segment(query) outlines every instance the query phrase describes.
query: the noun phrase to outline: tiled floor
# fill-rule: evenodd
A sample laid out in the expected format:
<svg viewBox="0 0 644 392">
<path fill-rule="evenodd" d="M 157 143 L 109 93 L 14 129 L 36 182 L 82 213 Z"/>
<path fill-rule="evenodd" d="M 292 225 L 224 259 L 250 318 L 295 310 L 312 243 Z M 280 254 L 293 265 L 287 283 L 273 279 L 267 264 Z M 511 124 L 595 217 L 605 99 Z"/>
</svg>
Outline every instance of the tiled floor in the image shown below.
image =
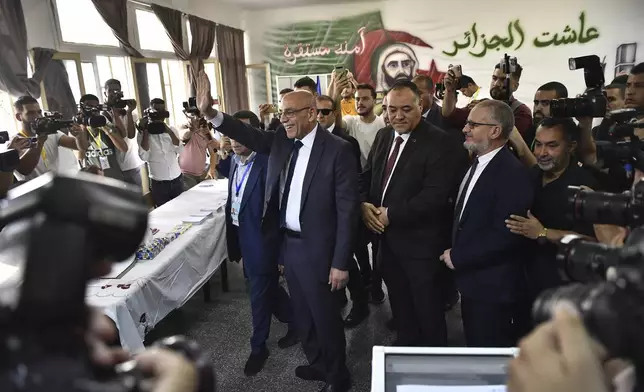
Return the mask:
<svg viewBox="0 0 644 392">
<path fill-rule="evenodd" d="M 226 293 L 221 292 L 220 276 L 216 276 L 211 282 L 213 297 L 211 303 L 204 303 L 201 293 L 192 298 L 184 307 L 168 316 L 148 337 L 148 343 L 160 337 L 176 334 L 184 334 L 200 343 L 204 349 L 211 352 L 218 379 L 218 392 L 318 392 L 324 383 L 307 382 L 294 377 L 294 369 L 299 365 L 305 364 L 306 360 L 298 345 L 286 350 L 280 350 L 277 346 L 277 340 L 286 333 L 286 327 L 274 320 L 268 345 L 271 354 L 263 371 L 255 377 L 249 378 L 243 374 L 243 368 L 250 352 L 248 341 L 251 333 L 250 305 L 240 265 L 229 263 L 230 292 Z M 368 319 L 356 329 L 347 331 L 347 351 L 348 365 L 352 375 L 353 385 L 352 392 L 370 392 L 372 346 L 377 345 L 387 345 L 395 339 L 395 335 L 386 329 L 385 323 L 390 317 L 389 305 L 386 301 L 383 305 L 370 305 L 371 313 Z M 459 309 L 454 309 L 448 316 L 448 325 L 450 333 L 450 343 L 455 346 L 462 345 L 463 340 Z M 350 310 L 350 304 L 345 311 Z"/>
</svg>

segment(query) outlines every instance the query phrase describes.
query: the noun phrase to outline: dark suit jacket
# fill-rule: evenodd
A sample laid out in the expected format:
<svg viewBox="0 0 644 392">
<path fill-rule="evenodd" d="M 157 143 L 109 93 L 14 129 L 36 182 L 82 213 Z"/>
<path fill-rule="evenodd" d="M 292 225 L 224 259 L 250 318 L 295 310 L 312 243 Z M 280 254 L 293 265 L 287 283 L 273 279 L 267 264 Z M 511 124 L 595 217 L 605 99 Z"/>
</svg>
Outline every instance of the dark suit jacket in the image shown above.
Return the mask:
<svg viewBox="0 0 644 392">
<path fill-rule="evenodd" d="M 356 157 L 356 162 L 358 173 L 362 172 L 361 156 L 361 152 L 359 142 L 353 137 L 348 134 L 345 129 L 336 126 L 331 133 L 334 135 L 339 137 L 349 142 L 352 148 L 354 156 Z"/>
<path fill-rule="evenodd" d="M 431 124 L 439 128 L 443 129 L 445 128 L 442 113 L 442 108 L 434 101 L 432 104 L 430 111 L 425 120 Z"/>
<path fill-rule="evenodd" d="M 504 146 L 489 163 L 474 186 L 455 231 L 451 257 L 455 270 L 458 289 L 464 297 L 498 303 L 518 302 L 525 299 L 527 294 L 524 259 L 530 256 L 525 252 L 529 247 L 528 241 L 521 236 L 512 234 L 504 222 L 512 214 L 526 216 L 528 210 L 532 205 L 535 191 L 528 169 Z"/>
<path fill-rule="evenodd" d="M 381 237 L 399 259 L 435 259 L 434 268 L 439 266 L 438 258 L 449 244 L 449 223 L 453 215 L 453 208 L 450 199 L 455 188 L 458 167 L 455 163 L 456 151 L 457 146 L 446 133 L 424 121 L 420 122 L 412 132 L 399 158 L 392 175 L 382 206 L 387 207 L 390 224 Z M 381 205 L 385 166 L 394 140 L 394 130 L 390 127 L 385 127 L 377 133 L 365 167 L 360 177 L 361 199 L 377 206 Z"/>
<path fill-rule="evenodd" d="M 318 273 L 321 281 L 327 283 L 330 267 L 348 271 L 348 262 L 353 249 L 353 240 L 357 223 L 358 203 L 357 171 L 350 144 L 330 133 L 318 125 L 312 150 L 305 174 L 300 214 L 300 223 L 304 242 L 309 251 L 304 257 L 307 265 Z M 289 159 L 294 141 L 288 138 L 283 127 L 274 132 L 256 129 L 224 113 L 224 121 L 217 130 L 258 153 L 269 153 L 264 201 L 262 229 L 266 241 L 273 243 L 281 243 L 281 233 L 279 225 L 279 204 L 280 176 Z"/>
<path fill-rule="evenodd" d="M 275 244 L 265 243 L 262 231 L 262 215 L 264 204 L 264 192 L 266 181 L 266 175 L 268 163 L 268 156 L 264 154 L 256 154 L 246 180 L 246 184 L 240 205 L 239 217 L 239 227 L 232 224 L 231 213 L 232 194 L 235 190 L 234 178 L 239 166 L 232 160 L 229 177 L 229 194 L 226 206 L 227 240 L 229 260 L 238 261 L 243 257 L 247 273 L 251 275 L 259 275 L 268 274 L 277 270 L 277 262 L 274 253 Z"/>
</svg>

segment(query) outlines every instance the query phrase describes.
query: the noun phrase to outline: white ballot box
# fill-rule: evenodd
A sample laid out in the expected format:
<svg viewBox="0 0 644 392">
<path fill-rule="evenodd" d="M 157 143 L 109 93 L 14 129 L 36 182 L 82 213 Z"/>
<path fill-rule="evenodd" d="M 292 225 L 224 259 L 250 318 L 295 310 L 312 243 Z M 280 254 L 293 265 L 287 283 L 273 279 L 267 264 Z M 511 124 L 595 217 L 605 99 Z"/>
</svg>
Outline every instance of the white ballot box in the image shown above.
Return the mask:
<svg viewBox="0 0 644 392">
<path fill-rule="evenodd" d="M 516 355 L 518 348 L 419 348 L 374 346 L 372 364 L 372 392 L 505 392 L 508 361 Z"/>
</svg>

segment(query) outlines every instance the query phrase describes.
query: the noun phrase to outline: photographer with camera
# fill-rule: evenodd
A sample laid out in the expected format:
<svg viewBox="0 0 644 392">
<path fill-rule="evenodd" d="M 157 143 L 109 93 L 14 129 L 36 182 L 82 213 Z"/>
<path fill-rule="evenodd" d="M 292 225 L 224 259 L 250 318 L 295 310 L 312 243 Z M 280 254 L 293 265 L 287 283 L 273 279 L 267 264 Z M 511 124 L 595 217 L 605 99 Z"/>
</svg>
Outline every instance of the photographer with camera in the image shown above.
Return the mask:
<svg viewBox="0 0 644 392">
<path fill-rule="evenodd" d="M 22 96 L 15 101 L 14 106 L 16 118 L 20 123 L 22 128 L 18 136 L 29 140 L 29 147 L 21 152 L 20 163 L 14 172 L 15 177 L 20 181 L 28 181 L 50 171 L 56 171 L 58 166 L 59 146 L 75 150 L 83 151 L 87 148 L 88 140 L 81 127 L 68 121 L 61 121 L 55 114 L 48 117 L 44 117 L 38 101 L 31 96 Z M 65 135 L 60 129 L 69 128 L 71 136 Z"/>
<path fill-rule="evenodd" d="M 120 81 L 115 79 L 110 79 L 104 83 L 104 97 L 105 103 L 109 109 L 102 113 L 116 128 L 121 137 L 126 143 L 128 148 L 124 150 L 116 150 L 116 157 L 119 167 L 123 174 L 123 180 L 128 183 L 142 187 L 141 168 L 143 163 L 139 157 L 138 150 L 138 145 L 134 139 L 136 138 L 136 121 L 134 112 L 137 107 L 137 102 L 133 99 L 124 99 Z"/>
<path fill-rule="evenodd" d="M 138 124 L 139 133 L 137 137 L 140 146 L 139 153 L 142 160 L 148 163 L 151 193 L 156 207 L 160 206 L 180 195 L 183 191 L 183 185 L 182 172 L 178 162 L 178 158 L 183 148 L 177 135 L 164 121 L 170 117 L 165 105 L 165 101 L 159 98 L 153 98 L 150 103 L 150 107 L 144 111 L 144 116 Z"/>
<path fill-rule="evenodd" d="M 108 123 L 104 111 L 102 115 L 100 110 L 101 106 L 97 97 L 91 94 L 87 94 L 80 98 L 81 112 L 81 116 L 84 123 L 83 128 L 86 132 L 89 141 L 83 161 L 83 167 L 91 165 L 97 166 L 103 170 L 105 176 L 123 181 L 126 180 L 119 166 L 116 156 L 116 151 L 128 151 L 128 146 L 118 131 L 115 125 Z M 89 119 L 96 118 L 97 123 L 94 127 Z"/>
<path fill-rule="evenodd" d="M 604 90 L 607 98 L 607 113 L 616 110 L 623 109 L 625 104 L 625 92 L 628 75 L 623 75 L 615 78 L 610 85 L 607 85 Z M 610 129 L 615 123 L 611 118 L 604 117 L 599 125 L 592 129 L 592 135 L 594 140 L 599 141 L 610 141 Z"/>
<path fill-rule="evenodd" d="M 205 179 L 217 179 L 217 151 L 220 147 L 219 141 L 216 140 L 212 131 L 212 125 L 202 117 L 200 111 L 196 107 L 195 98 L 191 97 L 188 101 L 183 103 L 184 107 L 183 112 L 189 122 L 181 127 L 186 130 L 181 137 L 184 147 L 179 157 L 179 165 L 183 174 L 184 192 L 197 185 Z"/>
<path fill-rule="evenodd" d="M 519 83 L 523 68 L 516 62 L 516 58 L 510 58 L 506 56 L 503 61 L 495 65 L 489 92 L 492 99 L 499 100 L 507 103 L 511 108 L 514 114 L 515 122 L 515 126 L 523 137 L 529 129 L 532 123 L 532 115 L 529 108 L 523 103 L 516 99 L 512 94 L 519 88 Z M 445 94 L 442 103 L 442 114 L 446 125 L 450 128 L 462 129 L 466 122 L 469 114 L 476 101 L 474 101 L 466 108 L 456 108 L 457 99 L 456 90 L 460 85 L 459 80 L 462 70 L 459 65 L 450 67 L 443 81 L 445 88 Z"/>
<path fill-rule="evenodd" d="M 14 177 L 13 172 L 20 161 L 19 152 L 25 150 L 29 149 L 31 143 L 28 139 L 18 136 L 9 139 L 8 132 L 0 132 L 0 144 L 7 144 L 0 153 L 0 199 L 4 198 L 9 190 L 12 186 Z"/>
</svg>

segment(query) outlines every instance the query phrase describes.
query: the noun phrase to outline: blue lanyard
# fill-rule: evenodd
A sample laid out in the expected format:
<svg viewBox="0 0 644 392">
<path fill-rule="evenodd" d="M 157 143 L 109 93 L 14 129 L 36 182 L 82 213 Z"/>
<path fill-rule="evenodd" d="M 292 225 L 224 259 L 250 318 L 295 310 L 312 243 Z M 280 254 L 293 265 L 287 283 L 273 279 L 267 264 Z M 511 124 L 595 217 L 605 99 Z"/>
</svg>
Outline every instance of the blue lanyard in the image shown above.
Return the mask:
<svg viewBox="0 0 644 392">
<path fill-rule="evenodd" d="M 236 197 L 239 197 L 239 193 L 241 189 L 241 187 L 253 163 L 253 161 L 252 161 L 247 164 L 242 176 L 241 181 L 236 182 L 235 186 L 236 194 L 235 192 Z M 238 171 L 236 171 L 235 176 L 236 179 L 238 179 Z"/>
</svg>

